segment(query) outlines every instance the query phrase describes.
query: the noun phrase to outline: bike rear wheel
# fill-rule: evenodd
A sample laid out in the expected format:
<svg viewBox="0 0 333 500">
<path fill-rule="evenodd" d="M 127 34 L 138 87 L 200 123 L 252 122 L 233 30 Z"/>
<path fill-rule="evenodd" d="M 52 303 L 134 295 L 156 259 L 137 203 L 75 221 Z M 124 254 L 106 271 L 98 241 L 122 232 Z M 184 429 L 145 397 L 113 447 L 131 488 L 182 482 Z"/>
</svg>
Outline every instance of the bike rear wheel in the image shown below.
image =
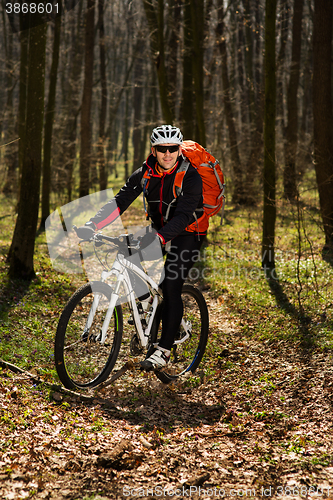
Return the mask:
<svg viewBox="0 0 333 500">
<path fill-rule="evenodd" d="M 76 291 L 65 306 L 59 321 L 55 339 L 55 364 L 58 375 L 64 386 L 69 389 L 94 387 L 106 380 L 115 365 L 121 344 L 123 325 L 122 310 L 120 305 L 116 306 L 110 320 L 105 343 L 101 344 L 99 340 L 101 333 L 102 327 L 111 297 L 112 288 L 105 283 L 100 282 L 86 283 Z M 86 326 L 88 316 L 95 296 L 99 298 L 98 306 L 93 317 L 92 324 L 88 330 Z"/>
<path fill-rule="evenodd" d="M 209 327 L 209 318 L 207 306 L 204 298 L 201 292 L 190 284 L 184 284 L 182 290 L 183 314 L 183 320 L 185 323 L 185 329 L 182 323 L 176 337 L 175 342 L 172 348 L 169 362 L 167 366 L 161 370 L 155 371 L 157 377 L 164 383 L 169 383 L 188 372 L 194 373 L 203 357 L 207 343 Z M 161 322 L 163 305 L 163 301 L 157 309 L 155 323 L 153 326 L 153 341 L 158 343 L 161 335 Z"/>
</svg>

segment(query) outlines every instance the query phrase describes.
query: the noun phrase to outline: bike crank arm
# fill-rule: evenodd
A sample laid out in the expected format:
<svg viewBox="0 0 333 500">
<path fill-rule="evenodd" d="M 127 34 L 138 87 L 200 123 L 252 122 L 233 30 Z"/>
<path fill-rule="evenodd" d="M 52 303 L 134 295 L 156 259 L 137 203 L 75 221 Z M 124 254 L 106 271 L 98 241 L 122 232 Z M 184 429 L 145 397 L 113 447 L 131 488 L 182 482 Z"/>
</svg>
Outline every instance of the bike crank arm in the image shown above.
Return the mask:
<svg viewBox="0 0 333 500">
<path fill-rule="evenodd" d="M 178 345 L 186 341 L 190 338 L 192 329 L 192 327 L 191 323 L 187 322 L 183 319 L 182 320 L 181 325 L 186 333 L 181 339 L 177 340 L 174 341 L 174 345 Z"/>
</svg>

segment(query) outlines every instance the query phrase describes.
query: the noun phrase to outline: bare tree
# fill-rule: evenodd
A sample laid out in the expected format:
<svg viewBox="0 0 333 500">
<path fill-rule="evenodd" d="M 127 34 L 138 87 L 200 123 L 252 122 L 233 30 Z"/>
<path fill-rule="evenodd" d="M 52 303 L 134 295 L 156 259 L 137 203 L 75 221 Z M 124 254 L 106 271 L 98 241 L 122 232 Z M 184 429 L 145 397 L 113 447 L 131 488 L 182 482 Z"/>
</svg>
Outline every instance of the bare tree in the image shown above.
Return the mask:
<svg viewBox="0 0 333 500">
<path fill-rule="evenodd" d="M 60 0 L 59 3 L 59 14 L 55 20 L 53 49 L 52 62 L 49 79 L 49 90 L 47 107 L 45 115 L 44 136 L 43 167 L 42 192 L 42 212 L 40 226 L 41 230 L 45 229 L 45 222 L 50 213 L 50 200 L 51 178 L 51 161 L 52 139 L 53 126 L 55 113 L 57 76 L 58 70 L 60 44 L 62 5 L 62 1 Z"/>
<path fill-rule="evenodd" d="M 164 27 L 164 0 L 157 0 L 157 8 L 155 8 L 153 2 L 150 0 L 143 0 L 143 3 L 149 28 L 150 36 L 150 44 L 152 57 L 156 68 L 159 86 L 161 107 L 163 116 L 165 122 L 171 124 L 174 122 L 174 116 L 169 98 L 169 87 L 165 62 L 165 50 Z"/>
<path fill-rule="evenodd" d="M 103 191 L 107 189 L 107 174 L 105 162 L 105 129 L 107 105 L 107 87 L 106 64 L 105 36 L 104 23 L 104 0 L 98 0 L 98 15 L 99 37 L 100 66 L 101 88 L 101 97 L 100 110 L 99 129 L 98 150 L 99 172 L 99 178 L 100 190 Z"/>
<path fill-rule="evenodd" d="M 229 144 L 233 177 L 234 190 L 233 193 L 233 201 L 239 203 L 244 195 L 243 175 L 240 157 L 238 147 L 237 131 L 236 130 L 234 115 L 232 107 L 232 102 L 230 94 L 230 88 L 227 53 L 226 40 L 224 30 L 224 13 L 223 0 L 218 0 L 218 19 L 217 30 L 219 47 L 222 59 L 222 65 L 223 99 L 225 115 L 228 130 Z"/>
<path fill-rule="evenodd" d="M 42 23 L 30 29 L 29 38 L 28 67 L 26 124 L 23 147 L 22 176 L 17 219 L 8 258 L 10 265 L 8 274 L 12 277 L 30 280 L 34 275 L 33 256 L 38 217 L 42 153 L 42 135 L 44 111 L 45 52 L 46 42 L 46 23 Z"/>
<path fill-rule="evenodd" d="M 262 265 L 266 268 L 275 268 L 275 254 L 274 250 L 275 240 L 276 205 L 275 194 L 276 187 L 275 170 L 275 131 L 276 109 L 276 58 L 275 54 L 276 48 L 276 10 L 277 0 L 266 0 L 265 39 L 265 101 L 264 124 L 264 163 L 263 178 L 264 198 L 263 221 L 262 244 Z"/>
<path fill-rule="evenodd" d="M 332 3 L 325 0 L 315 0 L 314 26 L 313 45 L 313 59 L 314 63 L 313 72 L 313 103 L 314 125 L 314 151 L 315 167 L 318 186 L 321 212 L 324 226 L 325 238 L 325 250 L 333 254 L 333 138 L 332 90 L 331 64 L 332 58 Z"/>
<path fill-rule="evenodd" d="M 91 144 L 91 110 L 92 98 L 93 76 L 94 48 L 94 22 L 95 0 L 87 0 L 87 2 L 85 36 L 85 58 L 84 81 L 81 112 L 81 135 L 80 158 L 80 181 L 79 196 L 82 197 L 89 194 L 89 174 L 90 166 Z"/>
<path fill-rule="evenodd" d="M 192 66 L 193 64 L 193 74 L 196 109 L 196 129 L 195 136 L 197 141 L 205 147 L 206 147 L 206 136 L 204 112 L 204 25 L 205 19 L 204 0 L 191 0 L 190 4 L 191 6 L 192 29 L 193 51 Z"/>
<path fill-rule="evenodd" d="M 183 81 L 182 96 L 181 119 L 183 134 L 186 139 L 192 139 L 194 136 L 194 109 L 193 86 L 193 67 L 192 63 L 193 55 L 193 32 L 191 20 L 191 9 L 189 0 L 185 0 L 183 8 Z"/>
<path fill-rule="evenodd" d="M 298 137 L 298 101 L 297 94 L 299 85 L 300 71 L 301 47 L 303 6 L 304 0 L 294 0 L 292 51 L 292 56 L 290 74 L 287 96 L 288 122 L 286 130 L 285 147 L 284 189 L 284 196 L 291 201 L 297 197 L 296 172 L 296 160 Z"/>
</svg>

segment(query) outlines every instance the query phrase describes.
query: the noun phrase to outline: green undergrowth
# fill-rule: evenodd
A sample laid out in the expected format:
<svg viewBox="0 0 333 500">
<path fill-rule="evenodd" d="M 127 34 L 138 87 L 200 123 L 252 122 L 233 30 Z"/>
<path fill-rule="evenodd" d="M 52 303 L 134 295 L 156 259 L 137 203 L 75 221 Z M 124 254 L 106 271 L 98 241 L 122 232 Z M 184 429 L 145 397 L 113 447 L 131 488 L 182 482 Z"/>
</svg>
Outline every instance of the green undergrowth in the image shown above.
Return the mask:
<svg viewBox="0 0 333 500">
<path fill-rule="evenodd" d="M 247 208 L 228 206 L 225 212 L 223 226 L 219 225 L 218 217 L 214 218 L 208 237 L 208 244 L 203 250 L 201 260 L 197 267 L 200 275 L 221 307 L 225 307 L 237 323 L 243 336 L 270 341 L 284 340 L 299 343 L 306 347 L 315 346 L 321 349 L 331 349 L 333 345 L 333 274 L 332 263 L 326 262 L 321 255 L 324 239 L 315 191 L 304 187 L 298 205 L 291 204 L 283 200 L 278 201 L 276 226 L 275 271 L 265 270 L 261 267 L 261 232 L 262 206 Z"/>
<path fill-rule="evenodd" d="M 53 357 L 53 345 L 55 332 L 60 313 L 64 305 L 77 286 L 72 276 L 57 273 L 53 270 L 48 256 L 45 233 L 41 233 L 36 239 L 34 264 L 35 266 L 36 278 L 29 282 L 22 280 L 12 280 L 7 277 L 8 265 L 6 261 L 15 222 L 14 208 L 11 200 L 2 196 L 0 214 L 0 279 L 1 283 L 0 296 L 0 357 L 4 360 L 41 376 L 45 379 L 53 380 L 55 375 Z"/>
<path fill-rule="evenodd" d="M 219 216 L 211 219 L 211 226 L 201 258 L 191 273 L 194 284 L 200 283 L 210 292 L 206 295 L 207 301 L 212 299 L 220 307 L 213 324 L 223 312 L 227 312 L 241 337 L 267 342 L 283 341 L 328 350 L 333 348 L 332 317 L 333 295 L 333 267 L 322 258 L 321 252 L 324 240 L 315 191 L 310 189 L 302 191 L 299 206 L 279 201 L 276 228 L 276 273 L 269 279 L 261 267 L 261 228 L 262 206 L 247 208 L 227 205 L 223 225 L 219 225 Z M 53 269 L 50 262 L 44 233 L 39 234 L 36 240 L 35 264 L 36 278 L 30 283 L 9 279 L 7 275 L 8 267 L 6 260 L 15 223 L 14 201 L 1 195 L 0 206 L 0 357 L 25 369 L 36 372 L 51 380 L 57 380 L 53 362 L 53 341 L 60 313 L 66 302 L 76 288 L 84 282 L 82 276 L 61 274 Z M 210 344 L 206 357 L 214 355 L 212 370 L 216 370 L 216 356 L 221 350 L 223 330 L 211 329 Z M 141 211 L 141 200 L 137 200 L 131 220 L 130 210 L 124 223 L 125 227 L 138 224 L 134 217 Z M 232 370 L 232 360 L 225 360 L 229 365 L 224 367 Z M 209 371 L 210 363 L 206 362 L 204 370 Z"/>
</svg>

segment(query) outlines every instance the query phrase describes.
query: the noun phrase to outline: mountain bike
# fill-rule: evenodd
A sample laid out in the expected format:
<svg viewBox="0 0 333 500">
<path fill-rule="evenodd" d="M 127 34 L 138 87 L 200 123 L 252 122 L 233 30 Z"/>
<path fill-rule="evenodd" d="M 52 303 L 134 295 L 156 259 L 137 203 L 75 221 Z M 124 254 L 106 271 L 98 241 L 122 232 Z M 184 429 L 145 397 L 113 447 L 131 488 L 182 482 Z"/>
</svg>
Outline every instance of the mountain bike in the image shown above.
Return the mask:
<svg viewBox="0 0 333 500">
<path fill-rule="evenodd" d="M 141 258 L 140 238 L 136 239 L 132 234 L 115 237 L 108 236 L 95 232 L 90 241 L 103 267 L 100 280 L 84 284 L 74 293 L 65 306 L 60 317 L 55 338 L 55 364 L 58 375 L 64 386 L 69 389 L 96 387 L 106 381 L 115 366 L 121 349 L 124 327 L 133 326 L 125 357 L 130 358 L 147 357 L 154 351 L 154 344 L 158 343 L 161 332 L 161 318 L 164 305 L 162 287 L 149 276 L 140 264 L 133 263 L 130 257 L 138 253 Z M 203 357 L 208 337 L 209 321 L 207 305 L 201 292 L 190 284 L 184 283 L 182 290 L 182 298 L 184 310 L 180 328 L 176 334 L 168 365 L 160 370 L 155 370 L 156 376 L 165 384 L 177 379 L 183 375 L 194 373 Z M 136 295 L 133 283 L 137 278 L 146 284 L 149 296 L 144 303 L 149 306 L 144 311 L 142 302 Z M 129 313 L 128 320 L 124 321 L 123 312 L 127 306 Z M 116 254 L 114 261 L 110 264 L 108 256 Z"/>
</svg>

